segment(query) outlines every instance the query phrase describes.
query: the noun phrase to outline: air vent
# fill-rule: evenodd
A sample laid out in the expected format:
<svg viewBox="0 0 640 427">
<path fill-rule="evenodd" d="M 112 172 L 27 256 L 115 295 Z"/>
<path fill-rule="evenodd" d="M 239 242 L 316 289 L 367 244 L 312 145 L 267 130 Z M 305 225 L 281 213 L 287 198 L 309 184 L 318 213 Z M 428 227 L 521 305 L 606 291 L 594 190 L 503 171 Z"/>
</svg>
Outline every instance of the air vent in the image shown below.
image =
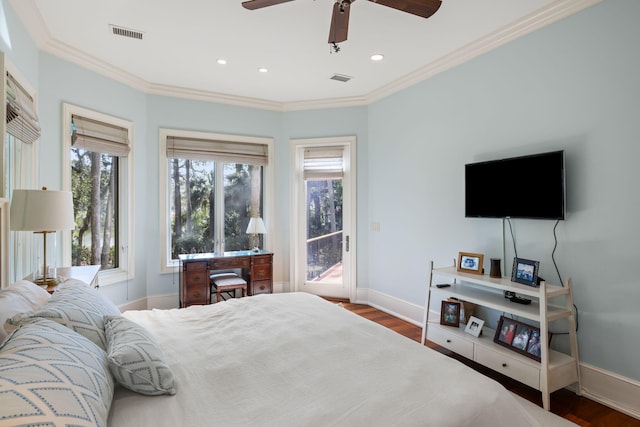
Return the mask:
<svg viewBox="0 0 640 427">
<path fill-rule="evenodd" d="M 110 28 L 113 34 L 116 35 L 142 40 L 143 38 L 143 32 L 136 30 L 131 29 L 114 25 L 109 25 Z"/>
<path fill-rule="evenodd" d="M 352 79 L 352 77 L 345 75 L 338 74 L 334 74 L 330 79 L 342 82 L 347 82 Z"/>
</svg>

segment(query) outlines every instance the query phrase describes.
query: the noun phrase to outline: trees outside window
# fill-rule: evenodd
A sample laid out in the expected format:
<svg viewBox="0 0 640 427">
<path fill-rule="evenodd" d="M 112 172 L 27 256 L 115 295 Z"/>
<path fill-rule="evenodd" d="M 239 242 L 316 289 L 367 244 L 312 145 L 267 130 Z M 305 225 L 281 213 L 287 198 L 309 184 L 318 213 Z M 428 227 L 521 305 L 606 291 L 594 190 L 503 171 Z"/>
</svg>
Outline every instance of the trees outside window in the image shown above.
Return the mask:
<svg viewBox="0 0 640 427">
<path fill-rule="evenodd" d="M 71 181 L 74 205 L 75 222 L 76 226 L 72 234 L 72 265 L 76 266 L 87 265 L 101 265 L 101 269 L 105 270 L 119 267 L 118 246 L 117 242 L 119 233 L 117 228 L 118 208 L 118 201 L 116 197 L 118 185 L 118 157 L 110 154 L 101 153 L 79 148 L 71 148 Z"/>
<path fill-rule="evenodd" d="M 245 250 L 249 248 L 249 236 L 245 233 L 250 217 L 260 215 L 262 207 L 262 166 L 237 163 L 227 163 L 216 161 L 202 161 L 173 158 L 168 160 L 171 228 L 171 258 L 175 260 L 179 254 L 215 252 L 219 239 L 224 240 L 224 251 Z"/>
</svg>

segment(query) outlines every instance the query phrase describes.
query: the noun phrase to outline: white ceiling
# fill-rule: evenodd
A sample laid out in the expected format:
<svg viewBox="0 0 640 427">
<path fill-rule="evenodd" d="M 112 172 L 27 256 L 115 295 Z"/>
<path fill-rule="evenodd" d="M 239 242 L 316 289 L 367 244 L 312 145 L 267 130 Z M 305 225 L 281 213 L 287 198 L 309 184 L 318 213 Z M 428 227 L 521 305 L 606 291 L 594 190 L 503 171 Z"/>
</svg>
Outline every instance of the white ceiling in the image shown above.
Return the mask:
<svg viewBox="0 0 640 427">
<path fill-rule="evenodd" d="M 359 0 L 351 6 L 349 36 L 338 53 L 332 53 L 327 42 L 333 0 L 298 0 L 253 11 L 243 8 L 240 0 L 11 0 L 12 5 L 39 48 L 147 92 L 283 110 L 366 104 L 422 80 L 549 23 L 574 13 L 599 0 L 444 0 L 438 12 L 427 20 L 364 0 Z M 141 40 L 112 35 L 109 25 L 125 27 L 145 33 Z M 335 73 L 353 77 L 344 83 L 329 79 Z M 375 53 L 384 54 L 384 61 L 372 62 L 369 56 Z M 227 59 L 227 66 L 215 63 L 218 58 Z M 258 73 L 260 67 L 268 68 L 268 73 Z"/>
</svg>

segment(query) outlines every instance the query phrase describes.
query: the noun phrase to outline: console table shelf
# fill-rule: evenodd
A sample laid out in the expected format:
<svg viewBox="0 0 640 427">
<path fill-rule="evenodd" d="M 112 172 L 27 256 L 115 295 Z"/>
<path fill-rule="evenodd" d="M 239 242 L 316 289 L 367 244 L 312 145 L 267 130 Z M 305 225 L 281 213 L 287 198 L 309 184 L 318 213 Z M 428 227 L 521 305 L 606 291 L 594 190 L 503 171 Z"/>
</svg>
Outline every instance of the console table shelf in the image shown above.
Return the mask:
<svg viewBox="0 0 640 427">
<path fill-rule="evenodd" d="M 544 409 L 549 410 L 551 392 L 575 383 L 579 394 L 581 390 L 577 342 L 571 280 L 567 280 L 565 286 L 552 285 L 542 281 L 539 287 L 531 287 L 512 282 L 507 278 L 494 278 L 484 275 L 476 275 L 457 271 L 456 267 L 435 268 L 430 261 L 429 285 L 422 334 L 422 344 L 427 339 L 465 357 L 475 361 L 541 391 Z M 477 338 L 464 332 L 464 325 L 458 328 L 441 325 L 438 317 L 430 315 L 431 300 L 445 300 L 452 297 L 464 301 L 539 323 L 540 327 L 540 336 L 548 336 L 550 322 L 561 319 L 568 319 L 570 353 L 566 354 L 550 349 L 547 340 L 541 340 L 541 358 L 540 362 L 510 350 L 493 342 L 495 331 L 487 327 L 483 328 L 483 335 Z M 515 303 L 503 297 L 505 291 L 513 292 L 532 300 L 530 304 L 526 305 Z M 549 298 L 564 297 L 564 305 L 549 305 Z M 442 279 L 446 279 L 450 286 L 440 288 L 436 287 L 436 283 L 441 283 Z"/>
</svg>

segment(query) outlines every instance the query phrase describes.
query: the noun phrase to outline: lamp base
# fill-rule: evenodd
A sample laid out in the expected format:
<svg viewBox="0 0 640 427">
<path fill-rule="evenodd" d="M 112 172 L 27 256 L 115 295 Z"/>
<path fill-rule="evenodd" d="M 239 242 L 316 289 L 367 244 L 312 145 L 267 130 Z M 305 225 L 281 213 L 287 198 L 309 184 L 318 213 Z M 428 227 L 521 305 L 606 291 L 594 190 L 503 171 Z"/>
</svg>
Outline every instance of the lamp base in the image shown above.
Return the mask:
<svg viewBox="0 0 640 427">
<path fill-rule="evenodd" d="M 255 246 L 252 250 L 252 252 L 256 253 L 260 252 L 260 248 L 256 246 L 256 248 Z"/>
<path fill-rule="evenodd" d="M 49 277 L 45 278 L 41 278 L 34 281 L 35 284 L 46 289 L 50 286 L 55 286 L 61 282 L 61 278 L 56 278 Z"/>
</svg>

